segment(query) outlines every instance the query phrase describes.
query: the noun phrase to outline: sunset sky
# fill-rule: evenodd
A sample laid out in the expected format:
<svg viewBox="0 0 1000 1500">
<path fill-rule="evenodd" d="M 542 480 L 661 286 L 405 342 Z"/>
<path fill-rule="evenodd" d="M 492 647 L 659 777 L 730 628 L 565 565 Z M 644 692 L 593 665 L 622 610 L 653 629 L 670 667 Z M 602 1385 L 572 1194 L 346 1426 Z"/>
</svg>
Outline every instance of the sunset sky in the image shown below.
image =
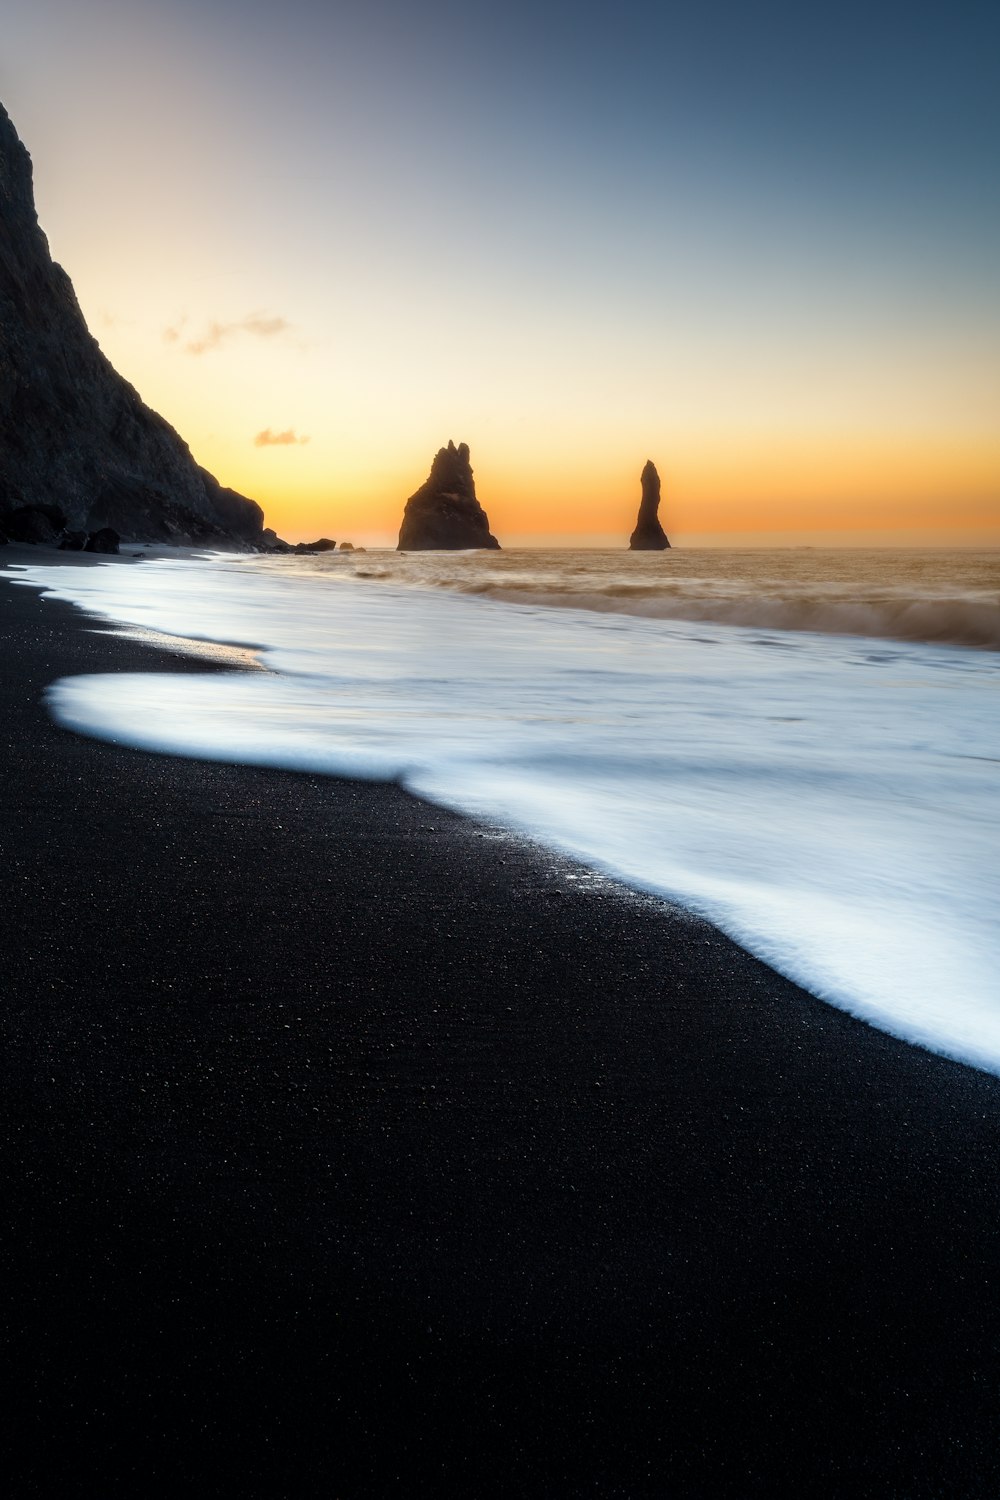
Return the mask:
<svg viewBox="0 0 1000 1500">
<path fill-rule="evenodd" d="M 277 531 L 293 540 L 319 533 L 369 544 L 394 541 L 403 505 L 447 439 L 470 443 L 479 495 L 502 542 L 620 542 L 634 523 L 643 461 L 654 458 L 664 482 L 663 517 L 673 539 L 683 542 L 1000 542 L 1000 7 L 994 4 L 865 3 L 507 4 L 203 0 L 5 0 L 0 96 L 34 159 L 38 215 L 106 354 L 222 481 L 259 500 Z"/>
</svg>

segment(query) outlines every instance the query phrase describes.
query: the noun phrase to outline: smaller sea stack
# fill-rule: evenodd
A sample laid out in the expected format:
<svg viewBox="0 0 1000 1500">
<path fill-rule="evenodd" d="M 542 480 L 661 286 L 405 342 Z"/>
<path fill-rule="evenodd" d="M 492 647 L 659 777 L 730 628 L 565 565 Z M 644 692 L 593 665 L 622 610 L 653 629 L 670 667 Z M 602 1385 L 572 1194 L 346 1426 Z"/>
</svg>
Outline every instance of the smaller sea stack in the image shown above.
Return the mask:
<svg viewBox="0 0 1000 1500">
<path fill-rule="evenodd" d="M 630 550 L 664 550 L 670 548 L 670 542 L 658 518 L 660 499 L 660 479 L 654 463 L 648 459 L 641 473 L 642 492 L 636 527 L 630 537 Z"/>
<path fill-rule="evenodd" d="M 449 441 L 447 448 L 441 448 L 435 456 L 427 482 L 406 502 L 397 551 L 428 550 L 500 549 L 500 544 L 490 532 L 488 518 L 476 497 L 468 444 Z"/>
</svg>

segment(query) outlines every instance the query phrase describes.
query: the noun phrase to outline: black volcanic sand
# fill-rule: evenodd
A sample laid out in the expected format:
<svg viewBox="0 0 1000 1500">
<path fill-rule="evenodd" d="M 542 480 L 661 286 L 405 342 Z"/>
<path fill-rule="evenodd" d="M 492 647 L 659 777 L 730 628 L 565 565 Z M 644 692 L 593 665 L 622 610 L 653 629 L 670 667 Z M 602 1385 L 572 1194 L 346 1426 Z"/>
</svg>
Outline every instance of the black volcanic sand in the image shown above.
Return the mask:
<svg viewBox="0 0 1000 1500">
<path fill-rule="evenodd" d="M 524 843 L 424 805 L 395 788 L 141 754 L 58 731 L 40 702 L 45 684 L 69 672 L 209 670 L 208 666 L 88 630 L 81 614 L 0 580 L 3 644 L 2 1151 L 4 1348 L 14 1391 L 3 1407 L 6 1488 L 17 1495 L 516 1496 L 985 1496 L 1000 1494 L 1000 1081 L 908 1047 L 816 1001 L 697 920 L 585 873 Z"/>
</svg>

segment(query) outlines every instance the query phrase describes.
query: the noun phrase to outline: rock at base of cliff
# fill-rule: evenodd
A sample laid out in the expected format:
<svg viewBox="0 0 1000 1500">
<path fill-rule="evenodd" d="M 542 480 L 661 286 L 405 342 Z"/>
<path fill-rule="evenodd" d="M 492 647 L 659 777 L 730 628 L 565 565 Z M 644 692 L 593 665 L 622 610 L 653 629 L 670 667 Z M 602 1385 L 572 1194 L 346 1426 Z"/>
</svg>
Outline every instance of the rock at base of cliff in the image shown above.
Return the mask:
<svg viewBox="0 0 1000 1500">
<path fill-rule="evenodd" d="M 439 450 L 435 456 L 427 482 L 406 502 L 397 551 L 490 549 L 499 551 L 500 543 L 490 532 L 488 518 L 476 496 L 468 444 L 462 443 L 457 446 L 451 440 L 447 447 Z"/>
<path fill-rule="evenodd" d="M 57 541 L 66 523 L 66 515 L 55 506 L 42 505 L 38 506 L 21 506 L 7 512 L 2 519 L 2 529 L 11 541 L 32 544 L 52 545 Z"/>
<path fill-rule="evenodd" d="M 670 542 L 659 520 L 658 513 L 660 501 L 660 480 L 653 461 L 647 461 L 641 473 L 641 498 L 636 527 L 631 535 L 629 544 L 630 550 L 665 550 L 670 548 Z"/>
<path fill-rule="evenodd" d="M 311 542 L 302 542 L 294 545 L 292 549 L 296 554 L 311 554 L 327 552 L 336 549 L 336 541 L 325 538 L 321 538 Z"/>
<path fill-rule="evenodd" d="M 105 527 L 92 532 L 88 537 L 84 548 L 86 552 L 110 555 L 119 555 L 120 533 L 109 527 Z"/>
<path fill-rule="evenodd" d="M 255 550 L 264 553 L 287 554 L 294 550 L 291 544 L 278 537 L 273 528 L 264 528 Z"/>
</svg>

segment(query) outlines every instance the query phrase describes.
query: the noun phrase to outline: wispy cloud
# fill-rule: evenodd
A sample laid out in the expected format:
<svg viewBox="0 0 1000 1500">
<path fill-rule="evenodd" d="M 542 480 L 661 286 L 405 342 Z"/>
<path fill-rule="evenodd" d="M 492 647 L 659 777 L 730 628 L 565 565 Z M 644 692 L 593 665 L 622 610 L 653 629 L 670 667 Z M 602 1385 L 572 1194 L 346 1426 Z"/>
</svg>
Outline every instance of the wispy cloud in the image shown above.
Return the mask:
<svg viewBox="0 0 1000 1500">
<path fill-rule="evenodd" d="M 290 429 L 277 433 L 268 428 L 255 435 L 254 442 L 255 447 L 299 445 L 307 444 L 310 440 L 309 435 L 298 436 L 294 430 Z"/>
<path fill-rule="evenodd" d="M 292 325 L 283 317 L 254 312 L 239 320 L 229 322 L 211 321 L 203 334 L 184 343 L 185 352 L 194 355 L 201 355 L 216 349 L 242 334 L 263 339 L 269 339 L 289 331 Z M 180 343 L 186 319 L 182 318 L 163 329 L 163 340 L 168 343 Z"/>
</svg>

